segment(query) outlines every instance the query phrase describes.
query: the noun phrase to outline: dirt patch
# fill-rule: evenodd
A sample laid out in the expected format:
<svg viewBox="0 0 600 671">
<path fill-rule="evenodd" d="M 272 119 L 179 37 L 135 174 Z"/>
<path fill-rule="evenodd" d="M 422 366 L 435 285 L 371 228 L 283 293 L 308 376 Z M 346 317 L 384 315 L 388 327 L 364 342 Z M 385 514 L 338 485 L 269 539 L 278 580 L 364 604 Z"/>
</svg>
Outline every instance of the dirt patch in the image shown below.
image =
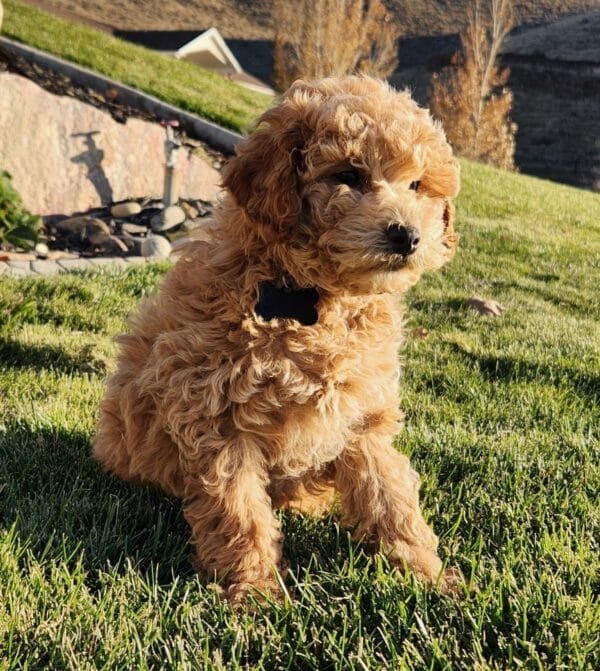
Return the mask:
<svg viewBox="0 0 600 671">
<path fill-rule="evenodd" d="M 126 30 L 205 30 L 213 26 L 217 27 L 223 36 L 227 38 L 243 37 L 250 40 L 271 38 L 273 30 L 271 11 L 272 2 L 268 0 L 188 0 L 184 2 L 165 2 L 161 0 L 114 0 L 109 3 L 99 0 L 89 0 L 84 3 L 67 0 L 26 0 L 28 4 L 38 7 L 70 21 L 79 21 L 110 33 L 117 29 Z"/>
</svg>

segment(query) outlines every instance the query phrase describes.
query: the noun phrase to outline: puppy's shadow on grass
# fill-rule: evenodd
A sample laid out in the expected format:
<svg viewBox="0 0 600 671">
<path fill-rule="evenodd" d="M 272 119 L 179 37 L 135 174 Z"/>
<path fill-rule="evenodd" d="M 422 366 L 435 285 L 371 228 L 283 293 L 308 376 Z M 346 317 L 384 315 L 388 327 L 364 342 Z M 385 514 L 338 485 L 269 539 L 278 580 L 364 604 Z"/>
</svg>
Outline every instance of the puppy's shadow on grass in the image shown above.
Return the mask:
<svg viewBox="0 0 600 671">
<path fill-rule="evenodd" d="M 506 355 L 502 356 L 488 356 L 468 351 L 459 344 L 453 343 L 452 346 L 462 357 L 475 363 L 482 374 L 490 381 L 498 380 L 511 381 L 522 380 L 528 382 L 538 382 L 564 388 L 571 388 L 576 394 L 592 400 L 600 398 L 600 376 L 591 372 L 587 372 L 565 364 L 557 362 L 548 363 L 531 361 Z"/>
<path fill-rule="evenodd" d="M 90 456 L 90 436 L 87 432 L 48 428 L 38 428 L 31 424 L 20 423 L 8 425 L 0 435 L 0 528 L 10 528 L 14 523 L 21 541 L 26 543 L 35 556 L 52 561 L 82 561 L 84 569 L 92 574 L 112 566 L 123 566 L 129 562 L 142 574 L 153 573 L 163 584 L 171 582 L 175 577 L 190 577 L 194 575 L 190 560 L 189 530 L 182 515 L 180 502 L 169 498 L 152 487 L 137 487 L 108 476 Z"/>
<path fill-rule="evenodd" d="M 24 369 L 32 369 L 38 371 L 52 369 L 59 372 L 68 374 L 79 373 L 92 373 L 105 374 L 107 370 L 106 362 L 101 358 L 95 356 L 93 352 L 93 345 L 85 345 L 79 348 L 74 354 L 61 347 L 52 345 L 24 344 L 16 340 L 0 338 L 0 366 Z"/>
</svg>

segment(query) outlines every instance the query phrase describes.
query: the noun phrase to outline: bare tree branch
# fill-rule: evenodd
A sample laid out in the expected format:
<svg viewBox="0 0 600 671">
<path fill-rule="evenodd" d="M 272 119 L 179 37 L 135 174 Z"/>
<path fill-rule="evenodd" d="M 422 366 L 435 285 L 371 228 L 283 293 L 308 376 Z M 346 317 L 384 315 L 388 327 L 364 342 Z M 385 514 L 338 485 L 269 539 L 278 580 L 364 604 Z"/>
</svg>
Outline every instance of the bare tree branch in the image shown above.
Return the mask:
<svg viewBox="0 0 600 671">
<path fill-rule="evenodd" d="M 513 0 L 472 0 L 467 13 L 467 25 L 461 36 L 461 52 L 454 57 L 452 66 L 433 78 L 432 84 L 431 107 L 433 114 L 443 122 L 449 141 L 461 155 L 509 169 L 513 168 L 516 126 L 509 118 L 512 102 L 512 94 L 505 86 L 509 74 L 508 70 L 500 71 L 497 63 L 502 45 L 513 24 Z"/>
<path fill-rule="evenodd" d="M 330 75 L 341 76 L 352 73 L 366 73 L 381 77 L 390 75 L 397 65 L 397 42 L 399 34 L 397 26 L 393 24 L 382 0 L 300 0 L 294 3 L 276 0 L 274 7 L 274 15 L 277 28 L 274 53 L 274 85 L 284 91 L 297 77 L 318 78 Z"/>
</svg>

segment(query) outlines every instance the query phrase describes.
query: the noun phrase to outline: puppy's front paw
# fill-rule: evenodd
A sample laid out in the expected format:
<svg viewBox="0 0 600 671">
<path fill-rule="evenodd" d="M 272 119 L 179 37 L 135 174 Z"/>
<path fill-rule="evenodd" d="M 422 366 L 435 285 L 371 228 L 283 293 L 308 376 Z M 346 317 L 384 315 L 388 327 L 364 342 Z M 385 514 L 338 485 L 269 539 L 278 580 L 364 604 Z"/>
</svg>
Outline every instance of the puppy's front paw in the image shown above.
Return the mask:
<svg viewBox="0 0 600 671">
<path fill-rule="evenodd" d="M 466 581 L 461 571 L 453 566 L 449 568 L 445 569 L 439 580 L 438 585 L 441 592 L 447 596 L 459 599 L 463 598 L 470 592 L 476 591 L 476 587 L 472 584 Z"/>
<path fill-rule="evenodd" d="M 245 606 L 248 602 L 249 596 L 261 603 L 266 603 L 270 601 L 280 602 L 283 601 L 284 593 L 278 581 L 274 578 L 272 579 L 265 579 L 250 583 L 232 583 L 226 588 L 224 596 L 231 603 L 234 608 L 240 608 Z"/>
<path fill-rule="evenodd" d="M 431 549 L 431 543 L 429 547 L 417 546 L 409 546 L 404 543 L 398 543 L 389 557 L 392 564 L 398 567 L 412 572 L 425 583 L 438 589 L 444 594 L 453 597 L 460 597 L 465 593 L 466 583 L 462 573 L 456 568 L 444 568 L 441 560 L 435 551 Z"/>
</svg>

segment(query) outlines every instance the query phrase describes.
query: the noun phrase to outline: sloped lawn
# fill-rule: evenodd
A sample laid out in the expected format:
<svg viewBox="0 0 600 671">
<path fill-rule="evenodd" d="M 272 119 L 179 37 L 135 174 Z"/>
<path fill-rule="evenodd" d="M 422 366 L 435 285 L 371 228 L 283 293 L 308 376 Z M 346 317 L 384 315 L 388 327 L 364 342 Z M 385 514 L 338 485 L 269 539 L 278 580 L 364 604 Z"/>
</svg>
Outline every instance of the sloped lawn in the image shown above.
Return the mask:
<svg viewBox="0 0 600 671">
<path fill-rule="evenodd" d="M 7 37 L 29 45 L 96 71 L 115 80 L 157 97 L 171 104 L 236 131 L 243 132 L 250 124 L 269 104 L 269 96 L 251 91 L 225 79 L 216 73 L 203 69 L 189 62 L 178 60 L 116 38 L 108 34 L 81 24 L 70 22 L 16 0 L 4 0 L 5 13 L 1 32 Z"/>
</svg>

